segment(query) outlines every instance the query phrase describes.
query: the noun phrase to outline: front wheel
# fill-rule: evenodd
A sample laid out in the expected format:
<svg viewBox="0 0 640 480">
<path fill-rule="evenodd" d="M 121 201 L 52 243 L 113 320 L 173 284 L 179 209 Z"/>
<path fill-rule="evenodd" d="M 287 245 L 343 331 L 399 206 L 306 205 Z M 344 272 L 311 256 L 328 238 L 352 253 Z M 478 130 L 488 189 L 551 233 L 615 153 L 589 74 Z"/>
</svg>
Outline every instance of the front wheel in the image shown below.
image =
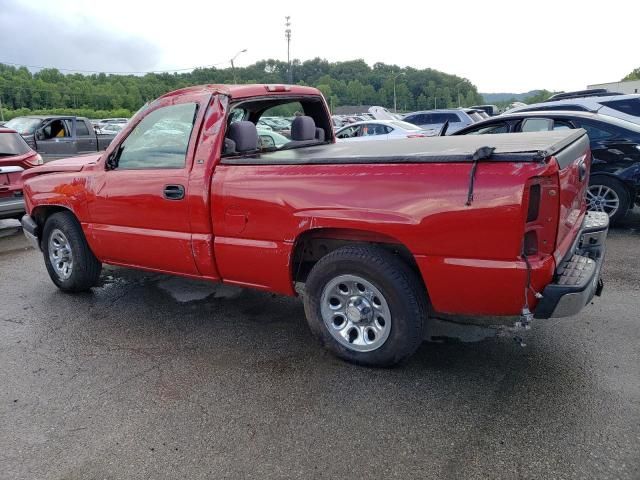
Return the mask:
<svg viewBox="0 0 640 480">
<path fill-rule="evenodd" d="M 372 366 L 391 366 L 404 360 L 414 353 L 423 341 L 424 327 L 427 317 L 427 299 L 425 290 L 416 273 L 399 258 L 381 247 L 364 245 L 343 247 L 325 256 L 313 267 L 306 282 L 304 303 L 306 316 L 311 330 L 329 350 L 341 358 L 354 363 Z"/>
<path fill-rule="evenodd" d="M 75 292 L 85 291 L 98 284 L 101 268 L 101 264 L 90 249 L 85 238 L 80 225 L 74 216 L 69 212 L 60 212 L 52 215 L 45 221 L 42 240 L 42 247 L 46 268 L 52 280 L 62 291 Z"/>
</svg>

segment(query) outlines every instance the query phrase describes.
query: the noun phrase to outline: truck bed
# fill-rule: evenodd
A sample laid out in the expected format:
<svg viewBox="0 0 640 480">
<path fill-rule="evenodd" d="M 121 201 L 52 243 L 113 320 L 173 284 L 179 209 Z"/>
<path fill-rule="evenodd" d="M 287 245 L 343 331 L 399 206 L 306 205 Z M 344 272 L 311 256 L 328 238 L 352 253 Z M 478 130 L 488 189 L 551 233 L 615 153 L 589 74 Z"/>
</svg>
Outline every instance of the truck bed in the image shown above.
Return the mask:
<svg viewBox="0 0 640 480">
<path fill-rule="evenodd" d="M 280 150 L 243 156 L 223 157 L 220 163 L 230 165 L 303 165 L 318 164 L 423 163 L 471 162 L 479 160 L 501 162 L 538 162 L 558 153 L 587 134 L 583 129 L 558 131 L 517 133 L 508 135 L 498 134 L 434 137 L 363 142 L 346 142 Z"/>
</svg>

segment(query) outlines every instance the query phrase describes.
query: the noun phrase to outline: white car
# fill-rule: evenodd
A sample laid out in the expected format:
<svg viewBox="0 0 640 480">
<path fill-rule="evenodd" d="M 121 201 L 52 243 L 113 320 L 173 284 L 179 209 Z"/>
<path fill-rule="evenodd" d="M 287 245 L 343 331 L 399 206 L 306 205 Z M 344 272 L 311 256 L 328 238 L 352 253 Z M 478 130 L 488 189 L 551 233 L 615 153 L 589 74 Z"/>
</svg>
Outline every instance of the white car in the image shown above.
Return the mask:
<svg viewBox="0 0 640 480">
<path fill-rule="evenodd" d="M 380 140 L 385 140 L 393 138 L 410 138 L 432 136 L 437 133 L 433 131 L 426 131 L 410 123 L 398 120 L 370 120 L 372 121 L 356 122 L 348 125 L 336 131 L 336 137 L 338 141 L 357 141 Z"/>
<path fill-rule="evenodd" d="M 266 129 L 261 127 L 257 129 L 259 137 L 259 142 L 260 148 L 278 148 L 291 141 L 288 138 L 272 130 Z"/>
</svg>

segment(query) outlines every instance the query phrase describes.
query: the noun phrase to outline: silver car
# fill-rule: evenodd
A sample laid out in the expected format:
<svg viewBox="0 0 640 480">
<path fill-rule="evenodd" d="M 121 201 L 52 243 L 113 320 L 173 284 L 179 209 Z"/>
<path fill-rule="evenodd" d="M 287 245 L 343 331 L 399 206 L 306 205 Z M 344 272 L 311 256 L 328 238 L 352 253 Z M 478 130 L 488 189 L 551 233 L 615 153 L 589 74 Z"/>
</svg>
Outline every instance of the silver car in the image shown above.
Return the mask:
<svg viewBox="0 0 640 480">
<path fill-rule="evenodd" d="M 521 106 L 509 110 L 505 113 L 514 113 L 525 112 L 558 110 L 565 111 L 584 111 L 606 115 L 628 121 L 633 123 L 640 124 L 640 94 L 619 95 L 610 93 L 599 96 L 584 96 L 565 94 L 567 96 L 555 95 L 551 101 Z"/>
<path fill-rule="evenodd" d="M 338 141 L 355 141 L 384 140 L 394 138 L 406 138 L 423 137 L 433 135 L 433 132 L 428 132 L 410 123 L 398 120 L 370 120 L 372 121 L 356 122 L 343 127 L 336 132 L 336 137 Z"/>
<path fill-rule="evenodd" d="M 425 130 L 430 130 L 439 131 L 447 121 L 448 123 L 447 133 L 452 133 L 476 122 L 471 116 L 461 109 L 439 109 L 435 110 L 423 111 L 410 113 L 403 118 L 404 121 L 411 123 Z"/>
</svg>

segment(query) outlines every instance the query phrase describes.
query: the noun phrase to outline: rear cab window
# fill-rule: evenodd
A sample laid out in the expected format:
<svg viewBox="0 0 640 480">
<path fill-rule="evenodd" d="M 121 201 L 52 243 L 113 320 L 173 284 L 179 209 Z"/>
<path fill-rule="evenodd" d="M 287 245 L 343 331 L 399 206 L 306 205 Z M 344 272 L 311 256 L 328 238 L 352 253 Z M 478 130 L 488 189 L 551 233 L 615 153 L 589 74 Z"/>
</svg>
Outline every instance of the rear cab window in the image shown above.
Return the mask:
<svg viewBox="0 0 640 480">
<path fill-rule="evenodd" d="M 228 125 L 241 121 L 249 121 L 256 125 L 258 132 L 258 146 L 260 150 L 267 151 L 283 148 L 289 149 L 323 143 L 333 137 L 333 127 L 322 96 L 301 96 L 284 97 L 272 96 L 270 97 L 259 97 L 240 100 L 236 103 L 231 105 L 227 120 Z M 305 138 L 292 138 L 291 131 L 292 125 L 296 118 L 301 116 L 310 117 L 315 125 L 315 129 L 298 130 Z M 223 156 L 248 153 L 234 150 L 233 142 L 227 142 L 227 138 L 223 147 Z M 278 137 L 272 137 L 271 140 L 261 138 L 272 134 L 265 135 L 265 129 L 270 128 L 278 133 Z M 358 135 L 358 131 L 349 130 L 335 137 L 346 138 Z"/>
</svg>

